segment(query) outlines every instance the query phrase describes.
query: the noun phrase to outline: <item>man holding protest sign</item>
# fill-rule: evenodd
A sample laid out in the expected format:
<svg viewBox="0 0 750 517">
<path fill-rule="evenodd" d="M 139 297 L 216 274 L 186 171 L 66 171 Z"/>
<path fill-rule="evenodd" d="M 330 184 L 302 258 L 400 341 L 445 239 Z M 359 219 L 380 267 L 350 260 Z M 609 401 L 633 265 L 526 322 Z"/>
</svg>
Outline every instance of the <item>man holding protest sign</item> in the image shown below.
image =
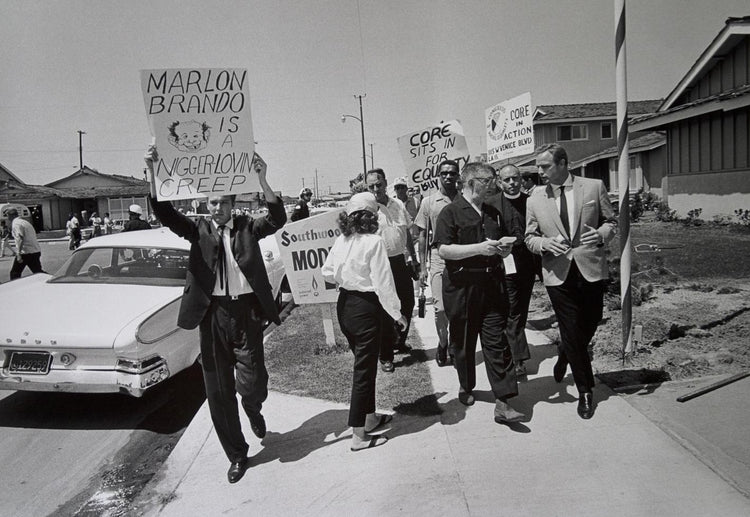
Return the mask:
<svg viewBox="0 0 750 517">
<path fill-rule="evenodd" d="M 475 350 L 477 338 L 480 337 L 486 370 L 495 399 L 494 420 L 499 423 L 518 422 L 525 417 L 506 402 L 519 393 L 511 348 L 505 331 L 509 305 L 504 282 L 503 258 L 511 254 L 511 244 L 516 238 L 502 236 L 503 227 L 499 211 L 483 203 L 489 191 L 493 193 L 494 169 L 486 163 L 473 162 L 466 165 L 462 173 L 462 191 L 451 204 L 443 208 L 438 217 L 434 241 L 440 256 L 446 261 L 443 276 L 443 293 L 446 314 L 450 322 L 450 341 L 455 350 L 455 363 L 460 385 L 458 397 L 461 403 L 471 406 L 474 402 L 472 391 L 476 384 Z"/>
<path fill-rule="evenodd" d="M 452 202 L 458 194 L 457 185 L 459 174 L 459 167 L 457 162 L 453 160 L 445 160 L 439 164 L 438 169 L 440 184 L 440 190 L 424 199 L 421 204 L 414 223 L 419 229 L 419 249 L 422 260 L 420 280 L 425 285 L 429 276 L 431 290 L 434 303 L 435 324 L 438 336 L 438 346 L 436 354 L 436 362 L 441 367 L 454 362 L 454 349 L 449 350 L 448 323 L 444 308 L 442 288 L 442 279 L 445 263 L 437 251 L 433 252 L 435 230 L 438 216 L 443 208 Z"/>
<path fill-rule="evenodd" d="M 212 220 L 193 220 L 175 210 L 170 201 L 157 201 L 154 177 L 154 164 L 158 159 L 155 146 L 150 146 L 145 158 L 151 176 L 152 196 L 150 200 L 154 211 L 164 225 L 175 233 L 191 242 L 189 269 L 178 318 L 178 326 L 188 329 L 199 327 L 202 364 L 208 402 L 213 423 L 222 446 L 231 463 L 227 476 L 230 483 L 238 482 L 249 466 L 248 447 L 241 429 L 236 393 L 240 393 L 242 406 L 249 418 L 253 434 L 262 439 L 266 433 L 266 424 L 260 408 L 267 397 L 268 374 L 264 362 L 263 337 L 263 319 L 280 323 L 258 241 L 282 227 L 287 220 L 283 204 L 266 181 L 266 164 L 258 155 L 254 155 L 251 167 L 255 173 L 268 205 L 268 215 L 256 219 L 242 214 L 233 219 L 231 215 L 235 197 L 229 193 L 215 193 L 208 196 L 207 203 Z"/>
<path fill-rule="evenodd" d="M 392 333 L 384 332 L 381 342 L 380 359 L 382 371 L 390 373 L 394 371 L 394 350 L 409 353 L 410 349 L 406 344 L 411 319 L 414 306 L 414 292 L 412 286 L 411 273 L 407 265 L 405 253 L 409 254 L 414 264 L 418 263 L 409 229 L 412 222 L 402 202 L 387 195 L 387 182 L 384 171 L 379 168 L 368 171 L 365 181 L 368 190 L 374 194 L 379 206 L 378 232 L 384 240 L 397 292 L 401 305 L 401 314 L 405 317 L 407 324 L 405 328 L 401 329 L 394 327 Z"/>
</svg>

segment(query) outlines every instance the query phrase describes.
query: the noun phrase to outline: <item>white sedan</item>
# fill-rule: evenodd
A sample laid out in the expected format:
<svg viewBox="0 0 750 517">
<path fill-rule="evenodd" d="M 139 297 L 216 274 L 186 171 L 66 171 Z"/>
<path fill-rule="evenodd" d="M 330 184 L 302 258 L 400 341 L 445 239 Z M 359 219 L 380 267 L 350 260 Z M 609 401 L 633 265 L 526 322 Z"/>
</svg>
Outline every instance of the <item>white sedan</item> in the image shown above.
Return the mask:
<svg viewBox="0 0 750 517">
<path fill-rule="evenodd" d="M 176 322 L 187 270 L 190 244 L 167 229 L 161 228 L 98 237 L 83 244 L 55 274 L 36 274 L 0 285 L 0 389 L 13 390 L 67 392 L 119 392 L 139 397 L 147 390 L 193 364 L 199 355 L 198 329 L 188 331 L 177 327 Z M 279 305 L 289 297 L 286 279 L 274 235 L 260 241 L 270 282 Z"/>
</svg>

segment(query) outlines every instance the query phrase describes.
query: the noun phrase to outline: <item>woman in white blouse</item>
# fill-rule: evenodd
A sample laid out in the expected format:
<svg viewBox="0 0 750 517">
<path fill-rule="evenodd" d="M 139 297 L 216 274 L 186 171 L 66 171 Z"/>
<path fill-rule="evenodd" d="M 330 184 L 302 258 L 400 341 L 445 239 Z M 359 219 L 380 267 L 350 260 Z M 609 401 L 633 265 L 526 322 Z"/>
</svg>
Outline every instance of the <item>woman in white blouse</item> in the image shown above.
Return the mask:
<svg viewBox="0 0 750 517">
<path fill-rule="evenodd" d="M 346 337 L 354 355 L 353 382 L 348 423 L 353 429 L 351 450 L 356 451 L 385 444 L 388 438 L 379 434 L 371 434 L 392 420 L 391 415 L 375 413 L 375 387 L 378 361 L 380 334 L 388 329 L 393 320 L 404 329 L 407 322 L 400 312 L 400 304 L 396 291 L 385 247 L 381 237 L 376 235 L 378 206 L 374 196 L 369 191 L 353 195 L 339 219 L 339 224 L 342 234 L 336 240 L 322 268 L 324 279 L 339 284 L 339 296 L 337 304 L 337 315 L 342 332 Z"/>
</svg>

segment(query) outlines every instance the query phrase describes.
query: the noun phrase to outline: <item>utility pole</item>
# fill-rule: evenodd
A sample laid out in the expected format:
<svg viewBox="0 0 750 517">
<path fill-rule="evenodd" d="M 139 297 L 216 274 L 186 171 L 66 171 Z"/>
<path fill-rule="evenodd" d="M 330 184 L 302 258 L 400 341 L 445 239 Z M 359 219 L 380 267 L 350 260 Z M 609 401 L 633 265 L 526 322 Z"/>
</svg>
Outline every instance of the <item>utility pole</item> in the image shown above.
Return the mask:
<svg viewBox="0 0 750 517">
<path fill-rule="evenodd" d="M 318 180 L 318 170 L 316 167 L 315 172 L 315 195 L 317 201 L 319 199 Z"/>
<path fill-rule="evenodd" d="M 82 145 L 82 135 L 87 133 L 83 132 L 85 131 L 78 130 L 79 138 L 79 169 L 83 169 L 83 164 Z"/>
<path fill-rule="evenodd" d="M 367 175 L 366 155 L 365 140 L 364 124 L 362 103 L 362 99 L 363 95 L 356 95 L 359 101 L 360 116 L 359 118 L 361 129 L 362 158 L 363 159 L 364 175 L 365 179 Z"/>
<path fill-rule="evenodd" d="M 370 157 L 371 159 L 371 169 L 374 169 L 374 159 L 373 148 L 373 144 L 371 143 L 369 144 L 371 151 Z"/>
</svg>

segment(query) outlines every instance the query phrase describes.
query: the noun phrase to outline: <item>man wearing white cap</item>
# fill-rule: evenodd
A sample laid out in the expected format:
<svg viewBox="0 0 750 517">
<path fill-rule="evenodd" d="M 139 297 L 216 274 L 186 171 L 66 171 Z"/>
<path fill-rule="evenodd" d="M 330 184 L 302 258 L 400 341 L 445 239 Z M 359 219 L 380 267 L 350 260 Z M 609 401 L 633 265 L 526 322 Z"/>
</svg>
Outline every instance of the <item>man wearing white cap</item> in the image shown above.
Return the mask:
<svg viewBox="0 0 750 517">
<path fill-rule="evenodd" d="M 137 204 L 131 204 L 128 210 L 129 216 L 129 220 L 125 223 L 122 232 L 142 230 L 147 229 L 151 229 L 151 225 L 146 221 L 141 219 L 143 211 L 142 207 Z"/>
</svg>

